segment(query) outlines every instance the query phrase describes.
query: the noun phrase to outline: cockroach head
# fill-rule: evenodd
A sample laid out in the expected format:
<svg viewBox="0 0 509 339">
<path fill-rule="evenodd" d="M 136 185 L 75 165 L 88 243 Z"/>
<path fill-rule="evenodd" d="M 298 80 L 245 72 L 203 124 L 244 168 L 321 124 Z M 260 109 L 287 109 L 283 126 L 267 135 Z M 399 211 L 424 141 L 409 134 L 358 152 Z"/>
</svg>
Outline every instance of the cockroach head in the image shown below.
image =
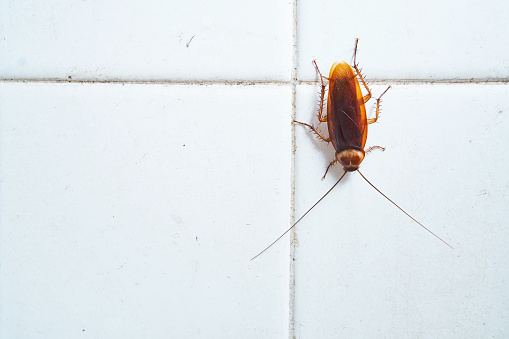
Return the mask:
<svg viewBox="0 0 509 339">
<path fill-rule="evenodd" d="M 343 167 L 345 171 L 352 172 L 357 170 L 364 158 L 365 154 L 364 150 L 350 149 L 346 149 L 336 153 L 336 158 Z"/>
</svg>

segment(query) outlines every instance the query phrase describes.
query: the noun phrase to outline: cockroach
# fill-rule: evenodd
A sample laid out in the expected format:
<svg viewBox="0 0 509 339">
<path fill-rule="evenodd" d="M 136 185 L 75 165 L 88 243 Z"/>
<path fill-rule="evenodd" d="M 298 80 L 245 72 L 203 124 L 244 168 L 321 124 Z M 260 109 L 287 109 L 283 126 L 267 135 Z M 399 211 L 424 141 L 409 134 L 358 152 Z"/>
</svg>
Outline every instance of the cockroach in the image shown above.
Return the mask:
<svg viewBox="0 0 509 339">
<path fill-rule="evenodd" d="M 294 120 L 293 122 L 308 127 L 327 143 L 331 142 L 335 150 L 335 158 L 328 166 L 322 180 L 326 176 L 331 166 L 337 162 L 343 166 L 344 172 L 337 182 L 300 218 L 285 232 L 261 252 L 251 259 L 251 261 L 266 251 L 293 228 L 319 203 L 335 188 L 348 172 L 357 171 L 365 181 L 410 218 L 449 247 L 454 248 L 411 216 L 377 188 L 359 171 L 359 167 L 366 154 L 376 148 L 386 150 L 382 147 L 374 146 L 364 150 L 367 137 L 367 125 L 374 123 L 378 120 L 380 108 L 381 97 L 389 90 L 390 86 L 376 100 L 376 112 L 374 118 L 368 119 L 366 114 L 365 103 L 372 98 L 372 94 L 363 77 L 356 61 L 358 39 L 356 39 L 354 57 L 353 68 L 346 62 L 336 62 L 332 65 L 328 78 L 322 75 L 315 60 L 313 62 L 321 81 L 321 97 L 318 117 L 320 122 L 327 122 L 329 137 L 327 138 L 318 131 L 312 125 Z M 327 115 L 323 115 L 324 98 L 326 86 L 324 79 L 328 80 Z M 364 96 L 357 78 L 359 78 L 368 93 Z"/>
</svg>

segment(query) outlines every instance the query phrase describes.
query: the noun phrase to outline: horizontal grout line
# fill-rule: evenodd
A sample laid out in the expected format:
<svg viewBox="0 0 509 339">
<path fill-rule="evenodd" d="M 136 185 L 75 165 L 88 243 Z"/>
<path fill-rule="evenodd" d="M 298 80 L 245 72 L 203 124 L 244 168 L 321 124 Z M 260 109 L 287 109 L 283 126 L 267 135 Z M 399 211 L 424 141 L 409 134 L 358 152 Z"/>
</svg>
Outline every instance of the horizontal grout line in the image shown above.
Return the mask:
<svg viewBox="0 0 509 339">
<path fill-rule="evenodd" d="M 117 79 L 97 80 L 59 79 L 0 79 L 0 83 L 67 83 L 90 84 L 126 84 L 165 85 L 196 85 L 201 86 L 216 85 L 239 86 L 271 85 L 287 86 L 292 84 L 291 80 L 285 81 L 255 80 L 123 80 Z"/>
<path fill-rule="evenodd" d="M 437 79 L 433 80 L 411 79 L 367 79 L 368 84 L 379 85 L 422 85 L 445 84 L 498 84 L 502 85 L 509 84 L 509 79 Z M 299 84 L 318 84 L 320 81 L 299 81 Z"/>
<path fill-rule="evenodd" d="M 190 85 L 205 86 L 214 85 L 237 86 L 255 86 L 259 85 L 278 86 L 291 86 L 292 84 L 301 85 L 316 85 L 320 81 L 306 81 L 300 80 L 294 81 L 290 80 L 286 81 L 270 80 L 120 80 L 116 79 L 106 80 L 86 80 L 64 79 L 0 79 L 0 83 L 56 83 L 101 84 L 133 84 L 156 85 Z M 369 80 L 369 83 L 375 85 L 389 84 L 394 85 L 422 85 L 445 84 L 496 84 L 505 85 L 509 83 L 509 79 L 487 79 L 437 79 L 433 80 L 411 79 L 383 79 Z"/>
</svg>

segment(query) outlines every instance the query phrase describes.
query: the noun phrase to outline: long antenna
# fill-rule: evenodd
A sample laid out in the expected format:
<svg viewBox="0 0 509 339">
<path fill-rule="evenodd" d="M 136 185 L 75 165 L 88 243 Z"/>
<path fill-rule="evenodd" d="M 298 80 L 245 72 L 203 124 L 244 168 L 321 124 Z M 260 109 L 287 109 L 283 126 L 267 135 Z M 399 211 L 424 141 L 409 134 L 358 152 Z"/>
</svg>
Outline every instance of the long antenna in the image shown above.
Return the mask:
<svg viewBox="0 0 509 339">
<path fill-rule="evenodd" d="M 426 230 L 444 243 L 452 249 L 454 249 L 454 248 L 434 233 L 419 222 L 406 212 L 394 202 L 383 193 L 370 182 L 359 170 L 356 171 L 363 177 L 366 182 L 370 185 L 383 196 L 393 204 L 404 213 L 414 221 L 417 223 Z"/>
<path fill-rule="evenodd" d="M 293 228 L 319 203 L 335 188 L 347 173 L 346 170 L 343 175 L 340 178 L 323 196 L 303 215 L 287 230 L 280 236 L 262 251 L 251 259 L 252 260 L 253 260 L 259 256 L 267 250 L 285 235 Z"/>
</svg>

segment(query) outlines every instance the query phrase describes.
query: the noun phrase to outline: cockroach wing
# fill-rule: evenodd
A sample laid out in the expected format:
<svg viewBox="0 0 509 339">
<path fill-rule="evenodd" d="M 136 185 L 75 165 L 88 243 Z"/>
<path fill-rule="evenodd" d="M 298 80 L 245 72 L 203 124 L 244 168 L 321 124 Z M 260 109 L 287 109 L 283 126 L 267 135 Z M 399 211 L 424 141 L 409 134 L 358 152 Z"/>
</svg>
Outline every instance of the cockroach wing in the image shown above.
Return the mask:
<svg viewBox="0 0 509 339">
<path fill-rule="evenodd" d="M 327 106 L 327 118 L 329 134 L 332 142 L 337 152 L 347 149 L 351 149 L 364 150 L 367 136 L 367 120 L 363 97 L 356 75 L 351 67 L 346 62 L 336 63 L 332 65 L 329 76 L 329 88 Z"/>
</svg>

